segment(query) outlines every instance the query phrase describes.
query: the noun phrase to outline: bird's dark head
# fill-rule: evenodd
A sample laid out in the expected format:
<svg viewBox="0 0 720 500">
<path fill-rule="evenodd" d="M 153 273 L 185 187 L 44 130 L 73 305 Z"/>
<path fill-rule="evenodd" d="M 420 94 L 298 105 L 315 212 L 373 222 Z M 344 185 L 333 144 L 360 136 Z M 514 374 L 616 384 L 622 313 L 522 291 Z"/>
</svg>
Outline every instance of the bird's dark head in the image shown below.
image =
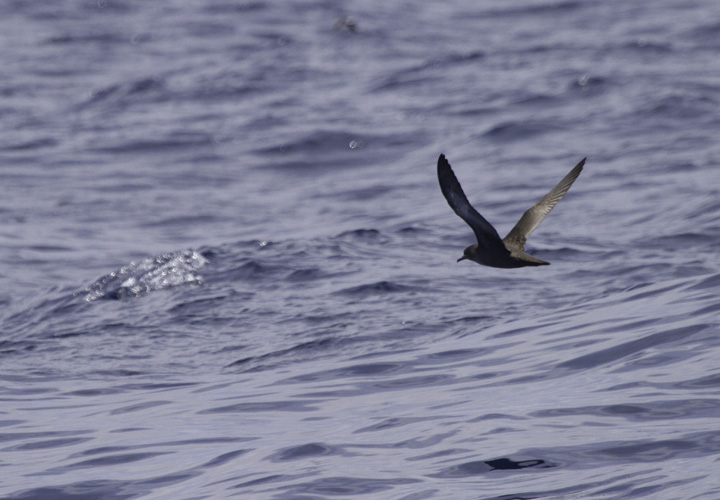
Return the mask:
<svg viewBox="0 0 720 500">
<path fill-rule="evenodd" d="M 458 262 L 469 259 L 473 261 L 472 257 L 477 247 L 477 244 L 475 244 L 468 246 L 463 252 L 463 256 L 456 261 Z"/>
</svg>

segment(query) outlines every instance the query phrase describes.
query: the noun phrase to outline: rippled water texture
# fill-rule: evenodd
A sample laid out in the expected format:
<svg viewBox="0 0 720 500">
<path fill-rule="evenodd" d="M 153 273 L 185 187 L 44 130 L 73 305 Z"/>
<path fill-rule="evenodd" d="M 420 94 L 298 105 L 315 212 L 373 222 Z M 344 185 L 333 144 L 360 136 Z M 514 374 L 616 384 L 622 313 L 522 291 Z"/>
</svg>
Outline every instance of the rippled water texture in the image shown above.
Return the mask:
<svg viewBox="0 0 720 500">
<path fill-rule="evenodd" d="M 720 447 L 720 200 L 720 3 L 697 0 L 565 1 L 330 2 L 65 0 L 54 2 L 0 1 L 0 283 L 0 499 L 338 499 L 718 499 Z M 526 250 L 553 265 L 504 271 L 456 260 L 474 236 L 441 195 L 434 167 L 440 153 L 446 154 L 471 201 L 502 235 L 585 155 L 589 158 L 582 176 L 528 241 Z"/>
</svg>

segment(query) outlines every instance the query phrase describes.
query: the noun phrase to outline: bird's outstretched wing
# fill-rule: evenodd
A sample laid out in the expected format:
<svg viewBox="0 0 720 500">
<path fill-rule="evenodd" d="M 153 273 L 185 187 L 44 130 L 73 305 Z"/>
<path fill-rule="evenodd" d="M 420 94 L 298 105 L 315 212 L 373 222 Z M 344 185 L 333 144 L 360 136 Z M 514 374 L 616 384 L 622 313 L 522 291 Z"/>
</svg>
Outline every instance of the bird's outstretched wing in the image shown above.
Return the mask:
<svg viewBox="0 0 720 500">
<path fill-rule="evenodd" d="M 498 255 L 509 254 L 495 228 L 472 207 L 463 191 L 461 186 L 444 154 L 440 154 L 438 161 L 437 168 L 439 183 L 443 194 L 453 211 L 471 227 L 478 241 L 478 248 L 499 252 Z"/>
<path fill-rule="evenodd" d="M 586 158 L 584 158 L 552 189 L 541 199 L 537 203 L 527 210 L 516 224 L 503 240 L 509 246 L 523 250 L 526 241 L 529 236 L 540 224 L 556 204 L 559 202 L 569 189 L 582 171 Z"/>
</svg>

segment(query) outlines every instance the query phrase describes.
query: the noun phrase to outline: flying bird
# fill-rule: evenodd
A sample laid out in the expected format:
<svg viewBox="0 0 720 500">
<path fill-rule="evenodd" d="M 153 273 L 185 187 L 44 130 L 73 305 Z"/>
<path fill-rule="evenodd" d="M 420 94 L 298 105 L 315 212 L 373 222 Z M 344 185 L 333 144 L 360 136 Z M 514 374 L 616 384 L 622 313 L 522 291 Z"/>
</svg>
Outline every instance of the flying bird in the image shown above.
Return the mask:
<svg viewBox="0 0 720 500">
<path fill-rule="evenodd" d="M 471 205 L 445 156 L 441 154 L 438 160 L 437 168 L 439 183 L 443 194 L 453 211 L 471 227 L 478 242 L 467 247 L 457 261 L 470 260 L 482 265 L 500 268 L 515 268 L 529 266 L 549 265 L 550 264 L 525 252 L 524 247 L 527 239 L 570 188 L 582 171 L 586 158 L 580 161 L 561 181 L 533 206 L 527 210 L 505 238 L 501 239 L 495 228 L 478 212 Z"/>
</svg>

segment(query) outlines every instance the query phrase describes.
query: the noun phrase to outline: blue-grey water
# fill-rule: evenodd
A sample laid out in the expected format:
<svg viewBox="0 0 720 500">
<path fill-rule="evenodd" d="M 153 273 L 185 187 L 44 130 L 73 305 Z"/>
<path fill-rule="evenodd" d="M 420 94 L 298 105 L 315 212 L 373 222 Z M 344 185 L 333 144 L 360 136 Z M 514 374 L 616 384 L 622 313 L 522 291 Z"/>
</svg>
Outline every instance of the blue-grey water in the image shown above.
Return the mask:
<svg viewBox="0 0 720 500">
<path fill-rule="evenodd" d="M 0 3 L 0 497 L 4 499 L 480 499 L 719 499 L 720 492 L 720 3 L 711 1 L 449 0 L 443 2 L 211 0 L 64 0 L 51 2 L 7 0 Z M 455 262 L 474 236 L 440 194 L 434 166 L 440 152 L 447 155 L 472 202 L 503 236 L 526 210 L 586 155 L 588 164 L 577 182 L 530 239 L 526 248 L 551 266 L 505 270 Z"/>
</svg>

